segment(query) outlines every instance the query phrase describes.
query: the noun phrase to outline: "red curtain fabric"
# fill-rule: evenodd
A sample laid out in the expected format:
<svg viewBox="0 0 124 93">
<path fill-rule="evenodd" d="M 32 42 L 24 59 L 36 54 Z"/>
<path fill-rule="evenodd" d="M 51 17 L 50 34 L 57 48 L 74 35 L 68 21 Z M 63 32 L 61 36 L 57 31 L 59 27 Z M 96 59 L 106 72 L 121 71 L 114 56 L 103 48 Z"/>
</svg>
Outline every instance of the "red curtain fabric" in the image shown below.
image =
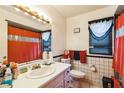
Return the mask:
<svg viewBox="0 0 124 93">
<path fill-rule="evenodd" d="M 119 46 L 120 42 L 120 37 L 118 38 L 117 36 L 115 39 L 115 48 L 114 61 L 114 70 L 119 73 L 119 71 L 120 65 L 119 67 L 120 63 L 120 44 Z M 117 34 L 120 28 L 120 15 L 116 20 L 116 29 L 117 33 L 116 31 Z"/>
<path fill-rule="evenodd" d="M 120 68 L 121 66 L 120 71 L 121 76 L 124 80 L 124 36 L 123 34 L 121 41 L 121 54 L 122 52 L 121 57 L 121 61 Z M 122 20 L 121 18 L 122 22 L 122 26 L 124 26 L 124 12 L 122 15 Z M 121 30 L 124 32 L 124 29 Z"/>
<path fill-rule="evenodd" d="M 40 33 L 33 32 L 26 30 L 14 27 L 9 26 L 8 31 L 8 35 L 14 35 L 30 38 L 35 38 L 39 39 L 39 42 L 31 42 L 25 41 L 21 40 L 23 41 L 12 40 L 8 40 L 8 61 L 11 62 L 15 62 L 19 63 L 35 60 L 41 58 L 41 53 L 42 55 L 41 50 L 41 48 L 40 35 L 41 37 Z"/>
<path fill-rule="evenodd" d="M 116 31 L 121 31 L 118 33 L 120 33 L 119 36 L 116 36 L 115 49 L 115 60 L 114 64 L 115 66 L 114 67 L 116 68 L 114 68 L 116 72 L 118 72 L 120 76 L 122 76 L 124 79 L 124 68 L 123 70 L 124 66 L 124 56 L 123 58 L 124 54 L 124 37 L 122 31 L 124 30 L 123 28 L 122 30 L 122 26 L 124 26 L 124 14 L 122 14 L 115 20 L 117 20 L 116 23 Z M 115 32 L 117 33 L 119 32 Z M 122 36 L 121 34 L 122 33 Z"/>
<path fill-rule="evenodd" d="M 114 88 L 121 88 L 121 87 L 118 80 L 113 77 L 112 76 L 112 80 L 114 81 Z"/>
<path fill-rule="evenodd" d="M 124 13 L 123 13 L 117 17 L 115 23 L 116 27 L 116 31 L 115 46 L 115 50 L 113 63 L 113 67 L 115 71 L 116 72 L 120 75 L 118 76 L 122 76 L 120 77 L 124 79 Z M 115 88 L 116 87 L 118 87 L 119 82 L 117 81 L 119 80 L 114 79 Z"/>
<path fill-rule="evenodd" d="M 8 29 L 8 34 L 14 35 L 27 37 L 34 38 L 40 38 L 41 35 L 39 33 L 30 31 L 28 30 L 18 28 L 11 26 L 9 26 Z"/>
</svg>

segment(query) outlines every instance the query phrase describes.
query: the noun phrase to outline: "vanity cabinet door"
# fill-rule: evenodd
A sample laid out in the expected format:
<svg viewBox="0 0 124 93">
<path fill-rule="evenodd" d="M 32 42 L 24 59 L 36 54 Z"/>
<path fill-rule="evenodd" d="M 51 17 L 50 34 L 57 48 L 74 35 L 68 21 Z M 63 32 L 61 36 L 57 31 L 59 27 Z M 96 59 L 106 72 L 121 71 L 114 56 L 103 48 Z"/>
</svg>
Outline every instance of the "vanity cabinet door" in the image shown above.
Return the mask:
<svg viewBox="0 0 124 93">
<path fill-rule="evenodd" d="M 64 84 L 65 88 L 69 88 L 71 83 L 71 81 L 70 77 L 66 77 L 64 81 Z"/>
<path fill-rule="evenodd" d="M 57 86 L 61 86 L 62 84 L 65 85 L 62 83 L 64 79 L 64 73 L 62 73 L 57 76 L 52 80 L 50 82 L 43 86 L 43 88 L 56 88 Z M 63 87 L 64 87 L 64 86 L 63 85 Z"/>
<path fill-rule="evenodd" d="M 70 68 L 67 68 L 66 70 L 61 73 L 49 82 L 46 84 L 40 87 L 45 88 L 69 88 L 71 82 L 70 75 Z"/>
<path fill-rule="evenodd" d="M 64 88 L 64 81 L 62 80 L 63 81 L 59 83 L 55 88 Z"/>
<path fill-rule="evenodd" d="M 65 73 L 64 84 L 65 88 L 69 88 L 71 83 L 70 70 L 70 68 L 69 68 L 67 69 L 66 69 Z"/>
<path fill-rule="evenodd" d="M 70 76 L 70 68 L 69 68 L 65 70 L 65 78 Z"/>
</svg>

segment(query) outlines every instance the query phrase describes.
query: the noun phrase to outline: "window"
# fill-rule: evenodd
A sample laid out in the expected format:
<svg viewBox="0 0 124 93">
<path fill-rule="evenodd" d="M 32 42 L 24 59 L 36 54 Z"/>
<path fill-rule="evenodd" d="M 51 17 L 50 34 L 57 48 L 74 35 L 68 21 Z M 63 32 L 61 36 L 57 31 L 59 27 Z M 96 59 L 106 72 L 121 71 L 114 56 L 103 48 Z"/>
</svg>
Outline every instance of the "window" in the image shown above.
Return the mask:
<svg viewBox="0 0 124 93">
<path fill-rule="evenodd" d="M 43 51 L 47 51 L 47 52 L 51 51 L 51 30 L 49 30 L 42 33 L 42 46 L 43 44 L 42 48 L 43 46 Z"/>
<path fill-rule="evenodd" d="M 106 18 L 94 21 L 90 21 L 89 24 L 89 34 L 90 32 L 89 37 L 89 53 L 92 54 L 108 55 L 112 55 L 112 33 L 113 21 L 113 17 L 108 17 L 110 18 Z"/>
</svg>

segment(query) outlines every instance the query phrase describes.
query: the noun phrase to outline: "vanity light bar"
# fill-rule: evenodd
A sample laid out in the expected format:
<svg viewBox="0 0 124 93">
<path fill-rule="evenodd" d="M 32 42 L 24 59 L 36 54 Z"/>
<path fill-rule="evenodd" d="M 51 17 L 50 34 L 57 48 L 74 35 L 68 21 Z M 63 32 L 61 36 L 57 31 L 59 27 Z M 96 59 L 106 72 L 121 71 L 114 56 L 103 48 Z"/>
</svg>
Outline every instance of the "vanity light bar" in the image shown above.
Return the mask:
<svg viewBox="0 0 124 93">
<path fill-rule="evenodd" d="M 31 15 L 33 19 L 36 19 L 40 22 L 42 22 L 46 24 L 46 23 L 49 24 L 50 24 L 50 19 L 49 18 L 45 18 L 43 15 L 39 15 L 38 12 L 31 10 L 29 7 L 20 5 L 13 5 L 12 4 L 13 8 L 14 6 L 17 11 L 21 11 L 24 12 L 25 15 Z"/>
</svg>

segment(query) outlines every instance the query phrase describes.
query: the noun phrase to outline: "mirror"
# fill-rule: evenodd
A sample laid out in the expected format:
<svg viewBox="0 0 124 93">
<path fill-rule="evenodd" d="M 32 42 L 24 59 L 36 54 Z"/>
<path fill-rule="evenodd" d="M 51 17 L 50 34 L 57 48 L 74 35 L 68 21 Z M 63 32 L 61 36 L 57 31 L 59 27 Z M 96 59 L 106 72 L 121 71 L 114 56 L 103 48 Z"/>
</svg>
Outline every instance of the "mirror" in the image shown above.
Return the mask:
<svg viewBox="0 0 124 93">
<path fill-rule="evenodd" d="M 5 29 L 5 33 L 7 28 L 7 31 L 8 35 L 6 34 L 8 37 L 8 41 L 7 39 L 8 44 L 8 46 L 7 44 L 8 49 L 6 49 L 8 53 L 7 57 L 9 62 L 15 62 L 20 64 L 21 63 L 25 63 L 40 59 L 42 58 L 42 55 L 43 51 L 51 51 L 51 24 L 46 23 L 43 21 L 37 19 L 37 16 L 39 15 L 34 16 L 35 14 L 32 16 L 23 11 L 19 10 L 14 10 L 16 9 L 12 6 L 7 6 L 1 5 L 0 8 L 1 16 L 2 20 L 1 22 L 5 23 L 2 29 Z M 6 47 L 6 45 L 4 42 L 3 45 L 4 43 Z"/>
</svg>

